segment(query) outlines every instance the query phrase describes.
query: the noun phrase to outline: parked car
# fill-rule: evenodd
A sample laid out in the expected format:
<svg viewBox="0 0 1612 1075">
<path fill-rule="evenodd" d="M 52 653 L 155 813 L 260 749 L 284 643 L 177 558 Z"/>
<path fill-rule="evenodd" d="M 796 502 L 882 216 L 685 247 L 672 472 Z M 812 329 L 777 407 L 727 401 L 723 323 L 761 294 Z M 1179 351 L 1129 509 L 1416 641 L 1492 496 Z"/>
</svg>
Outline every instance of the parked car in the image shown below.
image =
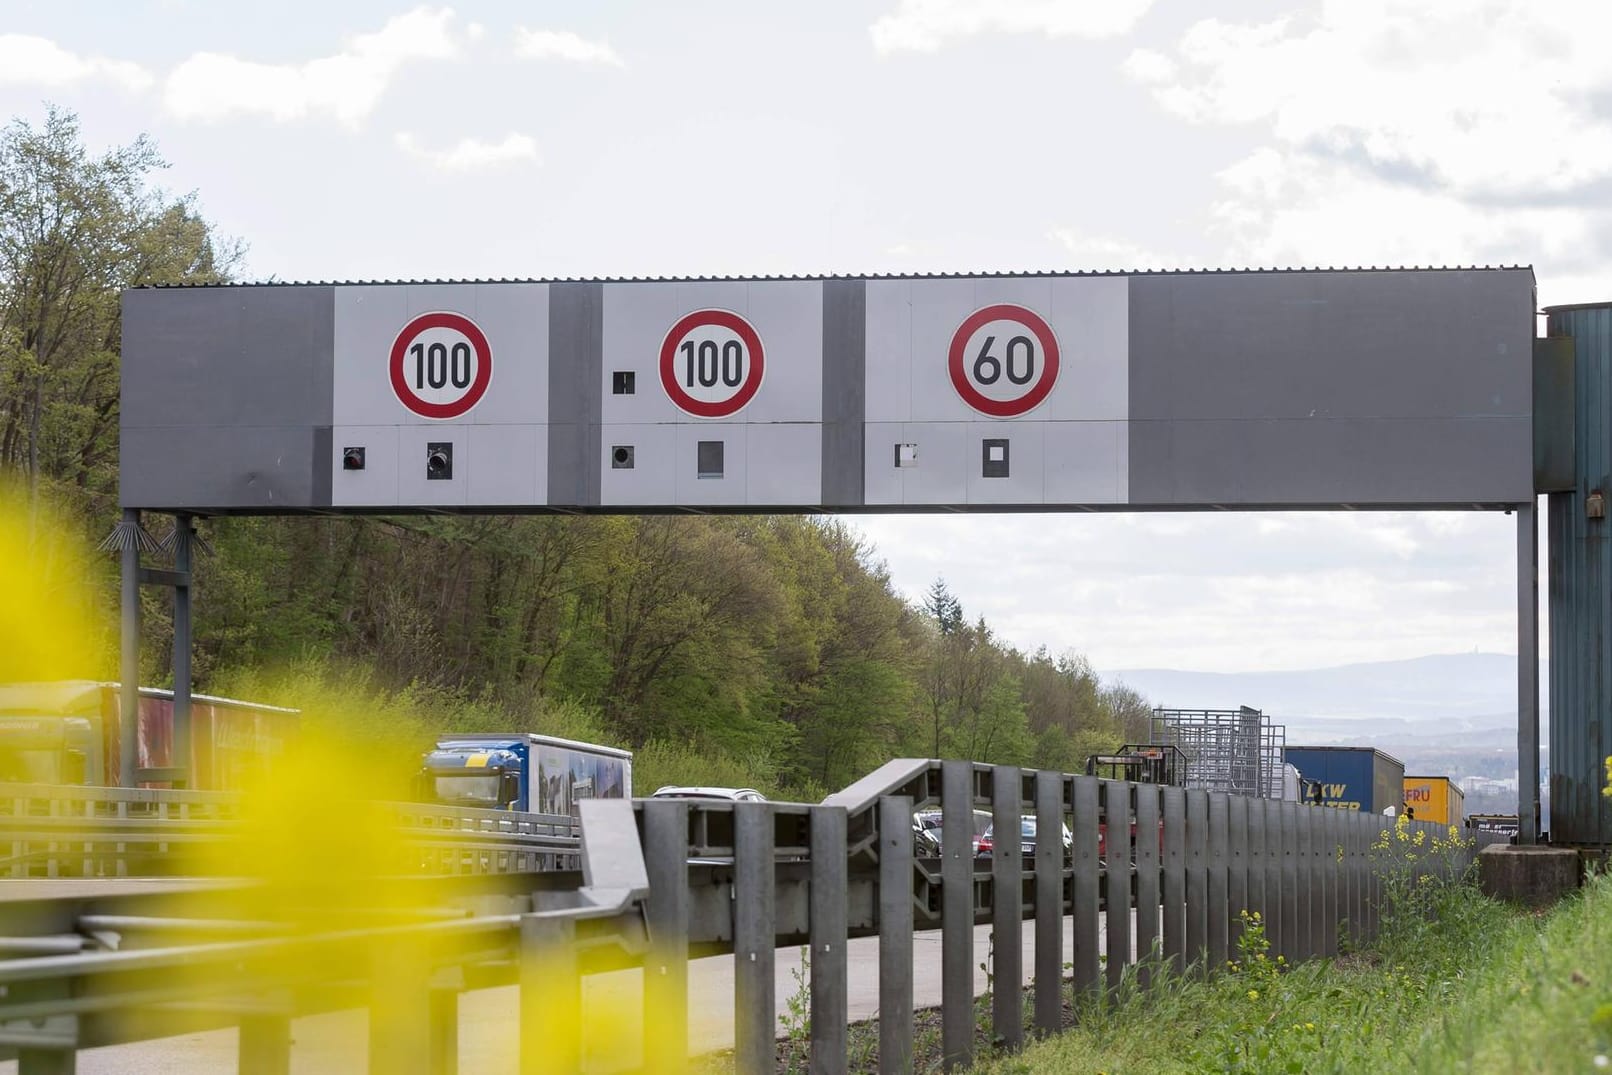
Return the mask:
<svg viewBox="0 0 1612 1075">
<path fill-rule="evenodd" d="M 765 796 L 755 789 L 701 786 L 663 786 L 655 791 L 651 797 L 662 799 L 686 799 L 743 802 L 766 802 Z"/>
<path fill-rule="evenodd" d="M 915 830 L 919 825 L 933 838 L 935 848 L 939 847 L 943 839 L 942 826 L 943 811 L 936 809 L 928 809 L 915 813 Z M 980 837 L 991 827 L 991 814 L 985 811 L 976 810 L 972 812 L 973 826 L 971 837 L 971 852 L 977 855 Z M 941 853 L 936 849 L 935 855 Z"/>
<path fill-rule="evenodd" d="M 1020 838 L 1021 854 L 1026 857 L 1034 856 L 1036 850 L 1038 825 L 1036 817 L 1025 815 L 1020 818 Z M 976 850 L 977 857 L 989 857 L 993 854 L 995 841 L 994 826 L 992 824 L 980 838 Z M 1060 824 L 1063 850 L 1067 853 L 1072 849 L 1072 834 L 1067 825 Z"/>
</svg>

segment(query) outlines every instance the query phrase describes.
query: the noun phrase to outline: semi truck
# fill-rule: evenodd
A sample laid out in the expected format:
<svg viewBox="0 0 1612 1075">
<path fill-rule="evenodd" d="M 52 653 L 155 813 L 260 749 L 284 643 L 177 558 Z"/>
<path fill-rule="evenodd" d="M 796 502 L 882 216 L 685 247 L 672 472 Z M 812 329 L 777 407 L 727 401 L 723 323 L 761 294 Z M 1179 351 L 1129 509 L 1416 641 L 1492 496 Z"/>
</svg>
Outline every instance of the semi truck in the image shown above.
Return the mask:
<svg viewBox="0 0 1612 1075">
<path fill-rule="evenodd" d="M 114 786 L 119 784 L 122 696 L 118 683 L 85 681 L 0 684 L 0 782 Z M 182 782 L 185 787 L 204 790 L 236 790 L 289 750 L 299 731 L 299 710 L 198 694 L 191 695 L 190 756 L 182 760 L 175 758 L 173 691 L 140 687 L 135 724 L 136 784 L 145 787 L 170 787 Z"/>
<path fill-rule="evenodd" d="M 626 798 L 632 796 L 631 751 L 532 733 L 484 733 L 439 737 L 434 748 L 423 756 L 420 774 L 422 800 L 452 806 L 574 816 L 579 815 L 579 801 L 588 798 Z"/>
<path fill-rule="evenodd" d="M 1462 823 L 1464 812 L 1464 791 L 1446 776 L 1406 776 L 1403 780 L 1403 803 L 1414 812 L 1414 819 L 1418 821 L 1435 821 L 1445 825 L 1458 825 Z"/>
<path fill-rule="evenodd" d="M 1368 747 L 1316 746 L 1287 746 L 1284 753 L 1284 762 L 1298 768 L 1307 793 L 1303 801 L 1331 807 L 1380 813 L 1391 807 L 1397 812 L 1403 799 L 1404 764 L 1380 750 Z"/>
</svg>

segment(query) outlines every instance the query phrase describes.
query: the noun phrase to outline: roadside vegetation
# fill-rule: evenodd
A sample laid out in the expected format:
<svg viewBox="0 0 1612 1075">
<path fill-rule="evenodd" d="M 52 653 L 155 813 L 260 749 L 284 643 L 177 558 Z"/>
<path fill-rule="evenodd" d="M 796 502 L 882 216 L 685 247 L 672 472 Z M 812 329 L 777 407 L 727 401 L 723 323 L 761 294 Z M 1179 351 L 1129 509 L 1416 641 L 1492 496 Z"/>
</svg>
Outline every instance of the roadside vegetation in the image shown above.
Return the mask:
<svg viewBox="0 0 1612 1075">
<path fill-rule="evenodd" d="M 1418 873 L 1405 873 L 1378 940 L 1341 957 L 1288 967 L 1267 958 L 1258 922 L 1244 932 L 1236 965 L 1209 980 L 1166 980 L 1145 993 L 1131 986 L 1112 999 L 1092 998 L 1078 1003 L 1074 1030 L 977 1067 L 981 1073 L 1110 1072 L 1362 1073 L 1399 1071 L 1562 1072 L 1607 1070 L 1612 1054 L 1612 880 L 1602 873 L 1549 914 L 1532 914 L 1483 897 L 1469 880 L 1444 881 Z"/>
</svg>

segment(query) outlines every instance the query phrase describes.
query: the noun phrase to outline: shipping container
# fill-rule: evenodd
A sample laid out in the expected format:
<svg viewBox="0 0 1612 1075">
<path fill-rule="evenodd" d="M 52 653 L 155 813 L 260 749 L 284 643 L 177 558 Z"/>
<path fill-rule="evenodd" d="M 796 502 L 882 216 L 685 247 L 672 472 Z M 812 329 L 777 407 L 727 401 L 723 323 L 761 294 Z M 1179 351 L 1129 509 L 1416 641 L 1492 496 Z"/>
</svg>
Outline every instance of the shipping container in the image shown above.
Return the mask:
<svg viewBox="0 0 1612 1075">
<path fill-rule="evenodd" d="M 1284 753 L 1285 762 L 1296 767 L 1310 792 L 1305 801 L 1338 808 L 1380 813 L 1391 806 L 1397 812 L 1403 800 L 1404 767 L 1402 762 L 1374 748 L 1329 746 L 1287 746 Z"/>
<path fill-rule="evenodd" d="M 1464 792 L 1446 776 L 1406 776 L 1403 781 L 1403 800 L 1407 807 L 1414 812 L 1414 819 L 1418 821 L 1435 821 L 1445 825 L 1461 824 L 1464 814 Z"/>
</svg>

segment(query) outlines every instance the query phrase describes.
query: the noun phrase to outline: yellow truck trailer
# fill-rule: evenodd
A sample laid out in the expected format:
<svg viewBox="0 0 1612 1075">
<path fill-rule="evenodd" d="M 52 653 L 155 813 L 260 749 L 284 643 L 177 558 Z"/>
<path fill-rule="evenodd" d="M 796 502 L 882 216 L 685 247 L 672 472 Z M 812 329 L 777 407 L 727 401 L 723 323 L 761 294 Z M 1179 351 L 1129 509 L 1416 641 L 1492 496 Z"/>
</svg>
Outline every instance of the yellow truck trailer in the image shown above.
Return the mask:
<svg viewBox="0 0 1612 1075">
<path fill-rule="evenodd" d="M 1435 776 L 1404 776 L 1403 781 L 1403 796 L 1405 805 L 1413 812 L 1414 819 L 1418 821 L 1435 821 L 1447 825 L 1462 824 L 1464 793 L 1449 777 Z"/>
</svg>

